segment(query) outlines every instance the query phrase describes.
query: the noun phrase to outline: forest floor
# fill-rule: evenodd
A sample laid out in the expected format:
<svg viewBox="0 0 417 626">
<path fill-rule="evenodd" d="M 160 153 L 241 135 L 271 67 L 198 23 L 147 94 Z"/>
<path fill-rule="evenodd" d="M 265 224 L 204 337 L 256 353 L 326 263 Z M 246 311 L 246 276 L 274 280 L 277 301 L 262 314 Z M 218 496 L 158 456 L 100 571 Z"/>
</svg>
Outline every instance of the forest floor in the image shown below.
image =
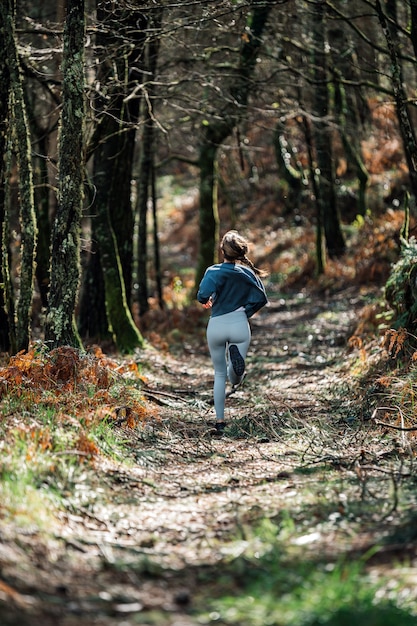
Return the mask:
<svg viewBox="0 0 417 626">
<path fill-rule="evenodd" d="M 246 581 L 268 566 L 260 539 L 269 532 L 279 544 L 279 561 L 289 569 L 300 560 L 311 565 L 365 558 L 367 570 L 385 578 L 387 588 L 400 578 L 411 599 L 415 599 L 417 568 L 412 516 L 415 511 L 411 443 L 395 431 L 379 429 L 372 420 L 376 406 L 359 399 L 355 369 L 360 367 L 360 353 L 348 349 L 348 340 L 357 325 L 361 310 L 376 294 L 351 288 L 326 298 L 301 294 L 283 297 L 271 294 L 271 304 L 252 319 L 253 338 L 247 364 L 247 375 L 241 387 L 226 399 L 228 428 L 224 437 L 213 436 L 214 413 L 211 401 L 212 371 L 203 332 L 195 332 L 178 343 L 176 350 L 164 351 L 147 348 L 141 357 L 146 382 L 142 392 L 159 417 L 132 428 L 114 426 L 114 437 L 125 442 L 126 458 L 98 455 L 93 465 L 69 466 L 60 507 L 48 513 L 46 528 L 3 517 L 0 528 L 0 621 L 3 626 L 127 626 L 137 624 L 180 626 L 229 623 L 216 608 L 216 598 L 229 594 L 231 598 L 244 597 Z M 263 623 L 247 616 L 237 624 Z"/>
</svg>

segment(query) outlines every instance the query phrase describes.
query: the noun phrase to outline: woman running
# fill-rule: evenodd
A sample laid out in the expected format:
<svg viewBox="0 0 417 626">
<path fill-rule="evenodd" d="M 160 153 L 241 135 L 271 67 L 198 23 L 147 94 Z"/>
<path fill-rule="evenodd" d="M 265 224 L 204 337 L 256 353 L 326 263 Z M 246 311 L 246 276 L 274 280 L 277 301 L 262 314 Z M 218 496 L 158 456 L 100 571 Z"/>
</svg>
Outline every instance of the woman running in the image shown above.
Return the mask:
<svg viewBox="0 0 417 626">
<path fill-rule="evenodd" d="M 260 277 L 262 273 L 247 256 L 249 245 L 248 241 L 235 230 L 226 232 L 221 242 L 221 250 L 224 262 L 208 267 L 200 284 L 197 296 L 197 300 L 212 311 L 207 328 L 207 340 L 211 358 L 214 368 L 214 404 L 216 415 L 216 430 L 219 434 L 223 433 L 226 425 L 224 416 L 225 402 L 226 378 L 234 386 L 239 385 L 243 378 L 245 370 L 245 360 L 251 340 L 251 332 L 248 319 L 268 302 L 264 286 Z"/>
</svg>

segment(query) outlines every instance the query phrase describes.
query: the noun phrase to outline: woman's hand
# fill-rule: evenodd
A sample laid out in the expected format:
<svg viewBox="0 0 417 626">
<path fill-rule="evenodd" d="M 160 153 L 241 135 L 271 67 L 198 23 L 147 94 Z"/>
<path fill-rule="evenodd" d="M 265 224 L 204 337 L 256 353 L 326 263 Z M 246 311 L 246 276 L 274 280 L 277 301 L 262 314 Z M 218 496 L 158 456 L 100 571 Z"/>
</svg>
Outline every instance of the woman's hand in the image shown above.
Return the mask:
<svg viewBox="0 0 417 626">
<path fill-rule="evenodd" d="M 203 304 L 203 308 L 208 309 L 210 309 L 212 307 L 213 303 L 212 297 L 211 296 L 205 304 Z"/>
</svg>

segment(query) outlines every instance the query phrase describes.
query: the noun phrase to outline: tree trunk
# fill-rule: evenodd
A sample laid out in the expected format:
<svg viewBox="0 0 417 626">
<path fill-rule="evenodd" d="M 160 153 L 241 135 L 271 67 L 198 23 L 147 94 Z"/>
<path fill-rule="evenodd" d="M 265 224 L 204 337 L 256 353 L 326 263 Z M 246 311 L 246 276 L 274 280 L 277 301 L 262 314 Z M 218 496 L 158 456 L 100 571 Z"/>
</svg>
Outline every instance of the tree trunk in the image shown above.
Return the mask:
<svg viewBox="0 0 417 626">
<path fill-rule="evenodd" d="M 358 194 L 358 205 L 357 214 L 364 216 L 368 208 L 366 198 L 369 176 L 364 163 L 361 143 L 363 136 L 362 130 L 369 116 L 366 112 L 365 98 L 360 82 L 357 53 L 353 51 L 353 44 L 351 38 L 345 31 L 347 25 L 341 24 L 329 29 L 329 39 L 332 63 L 331 71 L 334 78 L 334 89 L 335 117 L 339 126 L 339 130 L 347 161 L 347 171 L 357 176 L 359 185 Z"/>
<path fill-rule="evenodd" d="M 93 206 L 94 218 L 92 218 L 92 250 L 83 286 L 79 323 L 79 327 L 82 332 L 98 339 L 107 339 L 111 334 L 119 350 L 126 354 L 143 345 L 143 339 L 133 320 L 127 301 L 119 252 L 110 214 L 109 199 L 113 191 L 113 181 L 111 169 L 115 153 L 113 143 L 103 139 L 96 150 L 94 156 L 93 180 L 96 191 L 95 200 Z M 110 130 L 113 126 L 113 118 L 108 116 L 109 125 L 103 126 L 104 137 L 111 135 Z"/>
<path fill-rule="evenodd" d="M 196 272 L 195 283 L 198 285 L 204 275 L 205 269 L 217 259 L 217 251 L 219 229 L 217 207 L 217 186 L 216 161 L 218 148 L 232 132 L 242 117 L 246 107 L 251 87 L 250 80 L 255 69 L 257 56 L 262 42 L 262 36 L 270 11 L 275 4 L 274 0 L 253 0 L 250 4 L 253 11 L 251 21 L 241 47 L 239 64 L 229 86 L 229 95 L 226 106 L 222 110 L 217 112 L 216 118 L 204 123 L 199 150 L 200 182 L 200 207 L 199 224 L 200 246 Z"/>
<path fill-rule="evenodd" d="M 364 163 L 361 152 L 360 138 L 357 133 L 349 133 L 346 125 L 347 105 L 344 87 L 340 79 L 338 72 L 334 70 L 335 78 L 334 82 L 335 96 L 335 109 L 339 125 L 340 133 L 343 145 L 348 162 L 355 171 L 359 182 L 358 201 L 358 207 L 357 214 L 365 216 L 367 209 L 367 200 L 366 196 L 369 179 L 369 175 Z"/>
<path fill-rule="evenodd" d="M 282 122 L 278 122 L 274 131 L 273 138 L 274 150 L 278 168 L 278 176 L 286 182 L 288 191 L 285 197 L 285 204 L 288 211 L 293 211 L 298 204 L 304 183 L 304 175 L 302 167 L 294 167 L 291 162 L 294 157 L 297 158 L 289 146 L 285 138 L 285 129 Z"/>
<path fill-rule="evenodd" d="M 105 340 L 110 340 L 112 337 L 109 327 L 106 309 L 104 278 L 99 250 L 94 231 L 88 261 L 83 276 L 78 318 L 78 331 L 83 340 L 96 343 Z"/>
<path fill-rule="evenodd" d="M 21 222 L 21 252 L 20 285 L 19 297 L 16 309 L 16 347 L 18 351 L 28 349 L 30 337 L 30 316 L 33 294 L 33 286 L 37 229 L 34 207 L 34 196 L 31 157 L 30 134 L 26 111 L 21 73 L 14 30 L 15 4 L 14 0 L 5 0 L 2 6 L 5 19 L 5 28 L 4 32 L 7 61 L 9 67 L 13 121 L 17 146 L 17 159 L 19 171 L 20 208 Z"/>
<path fill-rule="evenodd" d="M 5 308 L 7 316 L 5 329 L 8 328 L 9 350 L 10 354 L 16 354 L 17 350 L 16 333 L 16 322 L 15 305 L 14 288 L 12 276 L 12 256 L 10 247 L 10 243 L 12 238 L 11 231 L 11 227 L 12 219 L 10 213 L 11 202 L 10 183 L 12 168 L 12 151 L 11 138 L 9 134 L 9 141 L 7 141 L 5 160 L 6 161 L 5 172 L 6 172 L 4 190 L 4 218 L 2 242 L 2 256 L 4 295 Z"/>
<path fill-rule="evenodd" d="M 112 15 L 110 19 L 114 29 L 110 36 L 106 36 L 107 44 L 103 51 L 107 56 L 109 44 L 117 51 L 113 67 L 117 69 L 114 78 L 118 84 L 112 95 L 115 101 L 114 135 L 108 139 L 112 145 L 113 155 L 108 165 L 108 174 L 113 179 L 108 204 L 111 223 L 117 244 L 128 306 L 130 307 L 132 294 L 134 212 L 131 200 L 131 190 L 136 142 L 136 127 L 139 119 L 141 98 L 142 71 L 145 39 L 147 30 L 147 17 L 139 10 L 127 10 L 119 7 Z M 109 13 L 104 9 L 98 12 L 99 16 L 105 18 L 108 25 Z"/>
<path fill-rule="evenodd" d="M 334 186 L 334 166 L 332 154 L 332 144 L 331 135 L 328 123 L 329 103 L 326 49 L 325 24 L 326 6 L 319 0 L 314 3 L 313 22 L 314 57 L 315 94 L 314 99 L 314 112 L 317 119 L 314 128 L 314 133 L 317 163 L 319 174 L 320 197 L 318 198 L 319 210 L 322 220 L 326 244 L 326 248 L 330 258 L 339 257 L 345 253 L 345 243 L 341 229 L 340 220 L 337 205 L 337 199 Z"/>
<path fill-rule="evenodd" d="M 153 134 L 153 122 L 151 117 L 145 115 L 145 119 L 141 145 L 142 149 L 138 179 L 138 194 L 137 201 L 138 223 L 137 250 L 137 299 L 140 315 L 146 314 L 149 308 L 148 295 L 148 282 L 147 278 L 148 266 L 148 247 L 147 243 L 148 235 L 148 208 L 149 190 L 152 166 Z"/>
<path fill-rule="evenodd" d="M 197 269 L 195 281 L 197 286 L 199 284 L 207 267 L 218 260 L 217 245 L 219 234 L 219 223 L 217 201 L 217 187 L 216 164 L 218 146 L 211 141 L 205 132 L 200 147 L 199 159 L 200 173 L 200 184 L 199 193 L 200 197 L 199 216 L 199 253 L 197 263 Z"/>
<path fill-rule="evenodd" d="M 143 339 L 133 320 L 127 301 L 117 243 L 112 226 L 108 208 L 109 187 L 111 183 L 106 165 L 111 162 L 108 153 L 109 143 L 103 143 L 95 154 L 94 180 L 97 191 L 96 200 L 94 204 L 95 217 L 93 223 L 94 227 L 93 236 L 97 240 L 103 276 L 105 297 L 105 303 L 109 329 L 119 350 L 124 353 L 128 353 L 143 345 Z"/>
<path fill-rule="evenodd" d="M 0 252 L 0 352 L 7 352 L 10 348 L 10 343 L 8 315 L 6 309 L 6 283 L 8 271 L 8 258 L 9 242 L 5 240 L 5 233 L 6 229 L 5 218 L 6 214 L 5 207 L 5 183 L 6 169 L 4 156 L 6 152 L 9 112 L 10 72 L 6 62 L 7 58 L 6 49 L 4 43 L 4 36 L 0 42 L 0 156 Z M 7 11 L 7 4 L 3 1 L 0 5 L 0 33 L 5 33 L 7 22 L 10 18 Z"/>
<path fill-rule="evenodd" d="M 404 87 L 402 77 L 402 70 L 399 50 L 393 37 L 387 20 L 381 6 L 380 0 L 376 0 L 376 7 L 379 21 L 383 30 L 386 40 L 391 61 L 392 81 L 397 113 L 409 175 L 410 183 L 414 199 L 414 207 L 417 200 L 417 145 L 415 133 L 408 109 L 407 104 L 407 96 Z M 413 10 L 412 15 L 413 20 L 417 17 L 417 10 Z"/>
<path fill-rule="evenodd" d="M 112 333 L 117 346 L 123 352 L 130 352 L 144 344 L 143 339 L 133 320 L 129 306 L 132 278 L 133 212 L 130 198 L 136 128 L 139 112 L 139 98 L 135 91 L 139 83 L 139 70 L 144 36 L 143 13 L 119 10 L 113 15 L 105 6 L 100 4 L 97 8 L 98 21 L 103 24 L 103 29 L 98 31 L 96 41 L 100 54 L 98 78 L 100 93 L 107 92 L 107 98 L 98 97 L 94 108 L 102 114 L 97 134 L 98 147 L 94 153 L 93 181 L 96 192 L 92 222 L 92 239 L 97 242 L 102 269 L 108 330 Z M 103 330 L 91 328 L 91 321 L 95 319 L 102 320 L 102 297 L 95 283 L 93 292 L 88 292 L 89 282 L 84 282 L 83 289 L 81 313 L 88 314 L 88 303 L 96 309 L 96 315 L 88 320 L 80 317 L 78 326 L 84 329 L 88 323 L 93 335 Z M 115 62 L 111 61 L 113 49 L 116 55 Z M 93 272 L 89 270 L 89 276 L 94 275 L 98 268 Z"/>
<path fill-rule="evenodd" d="M 154 33 L 146 47 L 147 58 L 146 73 L 148 77 L 144 110 L 144 126 L 141 145 L 141 151 L 140 168 L 138 178 L 138 189 L 137 210 L 138 216 L 137 263 L 137 299 L 141 316 L 149 309 L 148 296 L 148 283 L 147 279 L 148 267 L 148 252 L 147 248 L 148 222 L 147 218 L 148 202 L 151 196 L 154 214 L 154 223 L 156 218 L 156 208 L 153 190 L 155 186 L 154 180 L 155 176 L 154 169 L 154 123 L 153 102 L 154 90 L 153 83 L 155 76 L 160 45 L 160 39 L 159 35 L 162 23 L 163 9 L 156 9 L 152 13 L 149 21 L 149 25 Z M 155 256 L 155 267 L 157 283 L 160 278 L 157 267 L 159 260 L 157 241 L 157 234 L 154 224 Z M 158 293 L 161 307 L 162 305 L 162 293 Z"/>
<path fill-rule="evenodd" d="M 83 198 L 83 174 L 84 168 L 83 137 L 85 112 L 84 95 L 84 47 L 85 25 L 84 0 L 67 0 L 67 14 L 64 29 L 64 41 L 62 71 L 63 75 L 63 103 L 59 141 L 59 174 L 58 185 L 59 191 L 58 206 L 52 235 L 51 276 L 49 300 L 45 332 L 45 340 L 51 348 L 66 345 L 82 348 L 82 346 L 75 324 L 74 313 L 79 284 L 80 268 L 80 232 Z"/>
<path fill-rule="evenodd" d="M 160 261 L 160 251 L 158 231 L 157 201 L 155 168 L 152 163 L 151 178 L 151 188 L 152 206 L 153 228 L 154 254 L 155 280 L 159 306 L 162 310 L 164 307 L 161 264 Z"/>
<path fill-rule="evenodd" d="M 411 16 L 411 40 L 413 47 L 414 51 L 414 55 L 417 61 L 417 0 L 410 0 Z"/>
<path fill-rule="evenodd" d="M 306 142 L 310 177 L 313 193 L 316 200 L 317 213 L 316 230 L 316 269 L 317 275 L 323 275 L 325 268 L 325 258 L 323 242 L 323 227 L 321 210 L 320 191 L 317 174 L 317 170 L 314 158 L 314 151 L 310 120 L 306 116 L 302 116 L 302 126 Z"/>
<path fill-rule="evenodd" d="M 46 309 L 48 304 L 49 282 L 50 258 L 50 247 L 51 239 L 49 213 L 49 189 L 46 183 L 48 179 L 47 161 L 44 157 L 36 159 L 36 164 L 34 170 L 34 176 L 35 190 L 34 195 L 36 216 L 38 227 L 37 253 L 36 256 L 36 277 L 42 306 Z M 38 137 L 39 154 L 43 155 L 47 154 L 47 144 L 46 137 L 37 133 Z"/>
</svg>

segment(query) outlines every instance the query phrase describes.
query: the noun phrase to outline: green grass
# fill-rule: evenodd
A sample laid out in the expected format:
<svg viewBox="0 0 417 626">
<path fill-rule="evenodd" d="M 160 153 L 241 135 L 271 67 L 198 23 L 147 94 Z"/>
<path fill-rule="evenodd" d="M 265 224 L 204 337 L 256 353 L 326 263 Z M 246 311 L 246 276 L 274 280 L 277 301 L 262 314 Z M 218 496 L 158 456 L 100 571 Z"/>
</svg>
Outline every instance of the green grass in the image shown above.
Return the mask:
<svg viewBox="0 0 417 626">
<path fill-rule="evenodd" d="M 47 493 L 38 489 L 36 483 L 36 477 L 29 471 L 18 474 L 11 472 L 0 471 L 0 510 L 1 518 L 7 522 L 12 522 L 14 526 L 22 529 L 27 528 L 33 529 L 34 525 L 39 529 L 48 529 L 53 516 L 53 510 L 50 505 L 55 503 L 51 493 Z"/>
<path fill-rule="evenodd" d="M 93 425 L 90 431 L 89 438 L 95 443 L 96 443 L 101 452 L 110 458 L 117 461 L 122 461 L 126 464 L 130 464 L 131 453 L 128 449 L 128 440 L 121 437 L 120 434 L 116 433 L 112 424 L 112 420 L 106 419 L 102 419 L 102 420 Z"/>
<path fill-rule="evenodd" d="M 400 457 L 391 437 L 381 437 L 368 428 L 350 428 L 333 419 L 302 420 L 284 404 L 253 395 L 247 416 L 230 422 L 227 434 L 239 447 L 244 439 L 251 439 L 250 446 L 265 442 L 273 443 L 264 454 L 278 461 L 276 479 L 268 474 L 269 510 L 280 512 L 272 519 L 254 523 L 257 513 L 237 508 L 235 527 L 221 536 L 206 533 L 212 548 L 209 563 L 177 571 L 178 578 L 192 574 L 198 591 L 193 591 L 192 611 L 199 624 L 221 624 L 227 626 L 407 626 L 416 623 L 414 585 L 407 581 L 404 567 L 391 561 L 387 569 L 371 566 L 370 552 L 361 557 L 349 553 L 356 536 L 380 543 L 381 547 L 414 541 L 415 475 L 405 471 L 412 462 Z M 58 406 L 46 390 L 36 403 L 32 393 L 4 397 L 0 409 L 0 519 L 21 529 L 51 530 L 59 518 L 58 511 L 94 511 L 97 503 L 105 505 L 109 494 L 99 483 L 104 476 L 96 464 L 105 458 L 115 460 L 118 465 L 136 464 L 142 468 L 163 464 L 170 451 L 165 439 L 159 437 L 153 429 L 128 432 L 115 426 L 107 403 L 100 412 L 95 404 L 88 405 L 82 394 L 94 399 L 94 387 L 85 387 Z M 164 579 L 165 573 L 156 553 L 135 565 L 135 572 Z M 366 452 L 365 462 L 387 471 L 355 474 L 352 463 L 362 449 Z M 409 398 L 411 384 L 396 390 L 403 405 L 415 407 L 414 397 Z M 109 389 L 109 396 L 125 397 L 124 385 L 120 381 Z M 192 445 L 190 456 L 180 456 L 182 462 L 197 463 L 196 447 Z M 382 522 L 395 503 L 397 517 L 382 528 Z M 129 397 L 140 403 L 142 390 L 129 387 Z M 114 490 L 111 497 L 126 505 L 126 492 Z M 158 483 L 142 480 L 157 493 Z M 130 568 L 131 562 L 120 560 L 123 567 Z M 404 474 L 404 485 L 398 479 L 402 470 Z M 338 395 L 343 399 L 347 394 L 344 388 Z M 285 468 L 283 483 L 279 468 Z M 333 545 L 336 536 L 342 545 Z M 312 538 L 315 534 L 320 536 L 316 543 Z M 211 456 L 213 448 L 204 449 Z"/>
<path fill-rule="evenodd" d="M 47 529 L 52 526 L 58 510 L 67 508 L 69 502 L 78 502 L 79 498 L 77 487 L 82 481 L 86 470 L 94 470 L 90 462 L 98 450 L 109 458 L 128 463 L 129 452 L 121 436 L 117 435 L 110 420 L 92 420 L 90 424 L 84 424 L 75 415 L 59 414 L 55 406 L 50 406 L 41 402 L 35 403 L 23 393 L 19 398 L 10 396 L 3 399 L 0 411 L 0 519 L 19 528 L 28 528 Z M 91 442 L 91 454 L 88 446 Z"/>
<path fill-rule="evenodd" d="M 281 529 L 267 519 L 246 542 L 244 551 L 236 558 L 216 568 L 220 576 L 219 585 L 209 587 L 212 592 L 221 588 L 225 591 L 209 602 L 209 608 L 199 618 L 199 623 L 247 626 L 374 626 L 405 626 L 415 624 L 417 615 L 411 611 L 412 600 L 407 607 L 407 594 L 401 594 L 403 606 L 397 605 L 393 598 L 400 595 L 401 582 L 400 577 L 395 581 L 381 578 L 373 579 L 367 570 L 366 563 L 372 552 L 359 559 L 344 558 L 338 562 L 331 562 L 314 554 L 288 548 L 295 526 L 288 519 Z"/>
</svg>

